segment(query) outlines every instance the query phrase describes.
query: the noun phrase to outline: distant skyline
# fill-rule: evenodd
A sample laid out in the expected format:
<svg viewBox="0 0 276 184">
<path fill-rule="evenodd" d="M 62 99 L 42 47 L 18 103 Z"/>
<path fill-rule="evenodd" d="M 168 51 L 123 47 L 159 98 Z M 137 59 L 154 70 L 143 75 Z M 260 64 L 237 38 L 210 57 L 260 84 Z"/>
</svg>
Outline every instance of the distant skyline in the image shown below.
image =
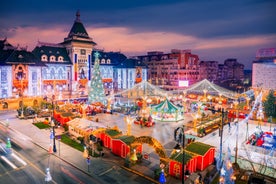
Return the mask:
<svg viewBox="0 0 276 184">
<path fill-rule="evenodd" d="M 246 69 L 251 69 L 257 50 L 263 48 L 276 48 L 276 12 L 275 10 L 276 4 L 275 0 L 157 0 L 123 0 L 113 1 L 109 0 L 101 1 L 81 0 L 83 1 L 69 0 L 60 1 L 46 0 L 26 0 L 24 1 L 14 0 L 12 1 L 3 1 L 0 5 L 0 39 L 7 37 L 8 41 L 15 46 L 18 44 L 22 47 L 28 46 L 29 51 L 33 50 L 38 41 L 53 43 L 60 43 L 68 34 L 73 24 L 76 17 L 76 11 L 80 11 L 80 18 L 86 29 L 89 35 L 97 44 L 96 48 L 103 49 L 107 52 L 112 51 L 119 51 L 128 56 L 145 55 L 150 51 L 160 51 L 167 53 L 174 49 L 191 49 L 193 54 L 199 55 L 200 60 L 214 60 L 222 63 L 229 58 L 236 58 L 238 62 L 244 64 Z"/>
</svg>

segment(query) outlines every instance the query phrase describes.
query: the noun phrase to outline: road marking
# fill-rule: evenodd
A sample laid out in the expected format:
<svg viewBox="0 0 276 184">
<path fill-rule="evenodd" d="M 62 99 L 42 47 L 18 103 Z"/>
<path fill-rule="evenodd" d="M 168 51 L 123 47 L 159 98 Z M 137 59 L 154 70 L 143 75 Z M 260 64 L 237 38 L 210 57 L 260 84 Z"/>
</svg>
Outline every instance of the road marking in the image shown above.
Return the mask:
<svg viewBox="0 0 276 184">
<path fill-rule="evenodd" d="M 98 176 L 101 176 L 109 172 L 114 169 L 115 166 L 114 166 L 109 169 L 99 174 Z"/>
<path fill-rule="evenodd" d="M 25 166 L 27 165 L 27 163 L 19 157 L 13 153 L 11 155 L 15 158 Z"/>
<path fill-rule="evenodd" d="M 74 180 L 78 182 L 78 184 L 82 184 L 84 183 L 80 180 L 68 170 L 61 166 L 61 171 L 62 171 Z"/>
<path fill-rule="evenodd" d="M 17 167 L 4 156 L 1 156 L 2 159 L 7 163 L 14 169 L 17 169 Z"/>
</svg>

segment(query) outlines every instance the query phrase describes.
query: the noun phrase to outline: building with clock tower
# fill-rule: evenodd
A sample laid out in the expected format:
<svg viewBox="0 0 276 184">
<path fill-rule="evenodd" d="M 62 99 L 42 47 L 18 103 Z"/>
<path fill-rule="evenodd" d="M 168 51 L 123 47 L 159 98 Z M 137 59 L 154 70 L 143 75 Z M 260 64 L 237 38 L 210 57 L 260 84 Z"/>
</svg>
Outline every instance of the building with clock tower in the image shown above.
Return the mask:
<svg viewBox="0 0 276 184">
<path fill-rule="evenodd" d="M 72 75 L 70 78 L 72 79 L 71 86 L 71 90 L 74 91 L 81 91 L 85 93 L 88 86 L 88 82 L 91 78 L 91 62 L 92 56 L 91 56 L 93 49 L 96 44 L 93 40 L 88 34 L 83 24 L 80 19 L 80 15 L 79 11 L 77 11 L 76 16 L 76 18 L 72 27 L 68 35 L 61 44 L 62 45 L 66 48 L 68 54 L 71 59 L 73 65 L 71 73 Z"/>
</svg>

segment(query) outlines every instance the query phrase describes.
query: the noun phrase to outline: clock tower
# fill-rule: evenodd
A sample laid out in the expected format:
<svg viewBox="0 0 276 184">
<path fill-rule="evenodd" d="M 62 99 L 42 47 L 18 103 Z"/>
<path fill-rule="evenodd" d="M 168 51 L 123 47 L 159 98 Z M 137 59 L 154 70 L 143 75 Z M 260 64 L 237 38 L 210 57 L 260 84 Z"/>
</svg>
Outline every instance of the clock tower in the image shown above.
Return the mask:
<svg viewBox="0 0 276 184">
<path fill-rule="evenodd" d="M 73 91 L 82 91 L 86 92 L 87 86 L 88 81 L 91 79 L 91 61 L 92 57 L 91 56 L 93 49 L 96 44 L 93 40 L 88 34 L 85 28 L 80 19 L 80 13 L 81 12 L 77 11 L 76 16 L 76 18 L 72 27 L 68 35 L 61 44 L 65 46 L 68 54 L 73 64 L 72 71 L 70 72 L 71 86 Z"/>
</svg>

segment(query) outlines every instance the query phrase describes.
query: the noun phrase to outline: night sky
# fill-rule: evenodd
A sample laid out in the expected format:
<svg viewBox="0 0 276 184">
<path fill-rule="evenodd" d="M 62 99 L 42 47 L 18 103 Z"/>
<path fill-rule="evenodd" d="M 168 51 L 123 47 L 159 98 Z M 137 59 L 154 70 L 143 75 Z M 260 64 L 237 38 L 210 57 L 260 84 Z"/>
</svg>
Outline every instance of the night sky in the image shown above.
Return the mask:
<svg viewBox="0 0 276 184">
<path fill-rule="evenodd" d="M 251 69 L 252 61 L 255 59 L 256 51 L 261 48 L 276 48 L 276 0 L 116 0 L 104 0 L 100 1 L 88 0 L 9 0 L 0 2 L 0 39 L 7 37 L 9 42 L 14 45 L 28 46 L 28 50 L 32 50 L 38 41 L 54 43 L 60 43 L 68 34 L 74 22 L 77 10 L 80 10 L 80 18 L 86 29 L 89 35 L 97 44 L 97 48 L 107 51 L 120 51 L 127 56 L 140 55 L 145 55 L 149 51 L 162 51 L 166 53 L 173 49 L 191 49 L 193 54 L 199 55 L 200 60 L 215 60 L 222 64 L 226 58 L 237 58 L 239 62 L 244 64 L 246 69 Z"/>
</svg>

